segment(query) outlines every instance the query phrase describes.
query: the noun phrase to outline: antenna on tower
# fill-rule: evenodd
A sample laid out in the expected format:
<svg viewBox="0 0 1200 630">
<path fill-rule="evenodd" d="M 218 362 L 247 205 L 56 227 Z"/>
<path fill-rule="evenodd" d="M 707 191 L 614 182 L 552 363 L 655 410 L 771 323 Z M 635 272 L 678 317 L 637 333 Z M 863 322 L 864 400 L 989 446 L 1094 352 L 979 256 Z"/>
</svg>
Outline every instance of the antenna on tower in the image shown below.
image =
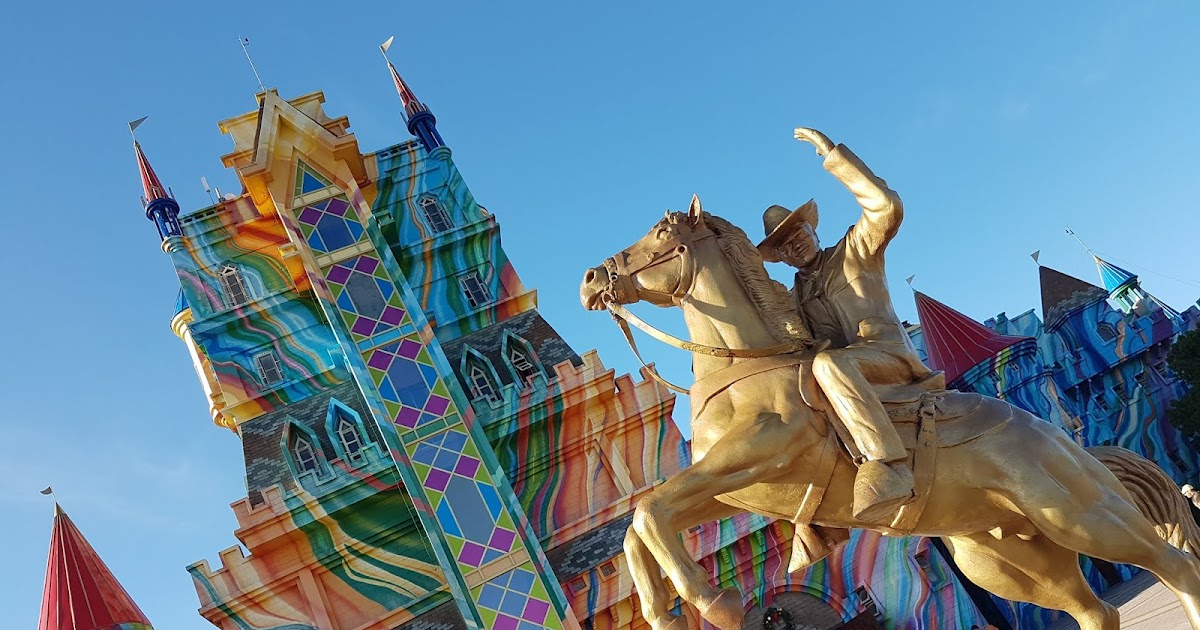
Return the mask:
<svg viewBox="0 0 1200 630">
<path fill-rule="evenodd" d="M 215 204 L 216 202 L 209 184 L 205 176 L 201 176 L 200 180 L 203 187 L 210 200 L 211 203 Z"/>
<path fill-rule="evenodd" d="M 260 92 L 266 92 L 266 88 L 262 80 L 248 51 L 248 47 L 250 43 L 248 38 L 243 36 L 238 38 L 239 45 L 241 46 L 254 75 L 260 87 Z"/>
<path fill-rule="evenodd" d="M 1085 244 L 1082 240 L 1068 225 L 1065 231 L 1067 235 L 1072 237 L 1090 254 L 1095 255 L 1092 249 Z"/>
</svg>

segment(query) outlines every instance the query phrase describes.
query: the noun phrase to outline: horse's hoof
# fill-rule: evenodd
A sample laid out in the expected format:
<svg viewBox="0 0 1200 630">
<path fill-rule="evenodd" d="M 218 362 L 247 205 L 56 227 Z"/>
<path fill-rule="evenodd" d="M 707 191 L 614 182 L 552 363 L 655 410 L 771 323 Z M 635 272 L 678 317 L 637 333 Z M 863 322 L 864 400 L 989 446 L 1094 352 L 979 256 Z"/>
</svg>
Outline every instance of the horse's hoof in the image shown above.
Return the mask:
<svg viewBox="0 0 1200 630">
<path fill-rule="evenodd" d="M 721 630 L 741 630 L 745 612 L 740 591 L 731 588 L 722 590 L 709 606 L 700 610 L 701 616 L 706 620 Z"/>
</svg>

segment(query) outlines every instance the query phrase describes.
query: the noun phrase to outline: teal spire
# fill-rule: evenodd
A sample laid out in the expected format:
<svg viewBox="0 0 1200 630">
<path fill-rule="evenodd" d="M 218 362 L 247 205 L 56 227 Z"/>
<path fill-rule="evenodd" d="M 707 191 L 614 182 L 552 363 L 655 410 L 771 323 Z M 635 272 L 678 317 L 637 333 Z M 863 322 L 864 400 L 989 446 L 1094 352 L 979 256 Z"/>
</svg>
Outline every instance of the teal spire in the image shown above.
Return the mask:
<svg viewBox="0 0 1200 630">
<path fill-rule="evenodd" d="M 1117 293 L 1133 284 L 1137 284 L 1137 276 L 1130 272 L 1108 262 L 1093 254 L 1094 261 L 1097 266 L 1104 288 L 1111 294 Z"/>
</svg>

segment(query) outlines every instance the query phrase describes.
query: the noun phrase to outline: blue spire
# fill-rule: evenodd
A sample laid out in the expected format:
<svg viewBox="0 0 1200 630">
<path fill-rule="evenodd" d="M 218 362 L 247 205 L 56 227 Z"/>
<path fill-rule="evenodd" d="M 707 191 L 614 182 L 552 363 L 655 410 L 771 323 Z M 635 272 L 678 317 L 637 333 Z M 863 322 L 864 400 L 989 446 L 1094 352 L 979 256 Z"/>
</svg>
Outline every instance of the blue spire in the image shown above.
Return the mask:
<svg viewBox="0 0 1200 630">
<path fill-rule="evenodd" d="M 1093 257 L 1098 269 L 1104 288 L 1112 295 L 1136 283 L 1138 279 L 1136 275 L 1112 264 L 1104 260 L 1093 254 Z"/>
<path fill-rule="evenodd" d="M 387 63 L 404 108 L 404 113 L 408 130 L 419 140 L 426 150 L 431 153 L 437 148 L 446 146 L 436 127 L 436 119 L 428 107 L 418 99 L 394 67 L 389 60 Z"/>
</svg>

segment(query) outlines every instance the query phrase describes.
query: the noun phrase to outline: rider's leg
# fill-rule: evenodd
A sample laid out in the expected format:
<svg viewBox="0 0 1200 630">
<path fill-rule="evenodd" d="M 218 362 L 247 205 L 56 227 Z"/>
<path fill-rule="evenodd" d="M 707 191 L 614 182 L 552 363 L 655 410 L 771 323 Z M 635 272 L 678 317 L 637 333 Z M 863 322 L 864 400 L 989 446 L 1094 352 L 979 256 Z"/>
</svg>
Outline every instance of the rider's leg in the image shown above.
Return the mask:
<svg viewBox="0 0 1200 630">
<path fill-rule="evenodd" d="M 913 474 L 906 462 L 907 452 L 883 405 L 875 394 L 871 383 L 907 382 L 913 375 L 908 363 L 889 353 L 865 344 L 824 351 L 817 356 L 813 365 L 814 375 L 840 420 L 852 436 L 865 461 L 861 464 L 855 486 L 854 517 L 869 521 L 875 521 L 886 517 L 913 497 Z"/>
</svg>

